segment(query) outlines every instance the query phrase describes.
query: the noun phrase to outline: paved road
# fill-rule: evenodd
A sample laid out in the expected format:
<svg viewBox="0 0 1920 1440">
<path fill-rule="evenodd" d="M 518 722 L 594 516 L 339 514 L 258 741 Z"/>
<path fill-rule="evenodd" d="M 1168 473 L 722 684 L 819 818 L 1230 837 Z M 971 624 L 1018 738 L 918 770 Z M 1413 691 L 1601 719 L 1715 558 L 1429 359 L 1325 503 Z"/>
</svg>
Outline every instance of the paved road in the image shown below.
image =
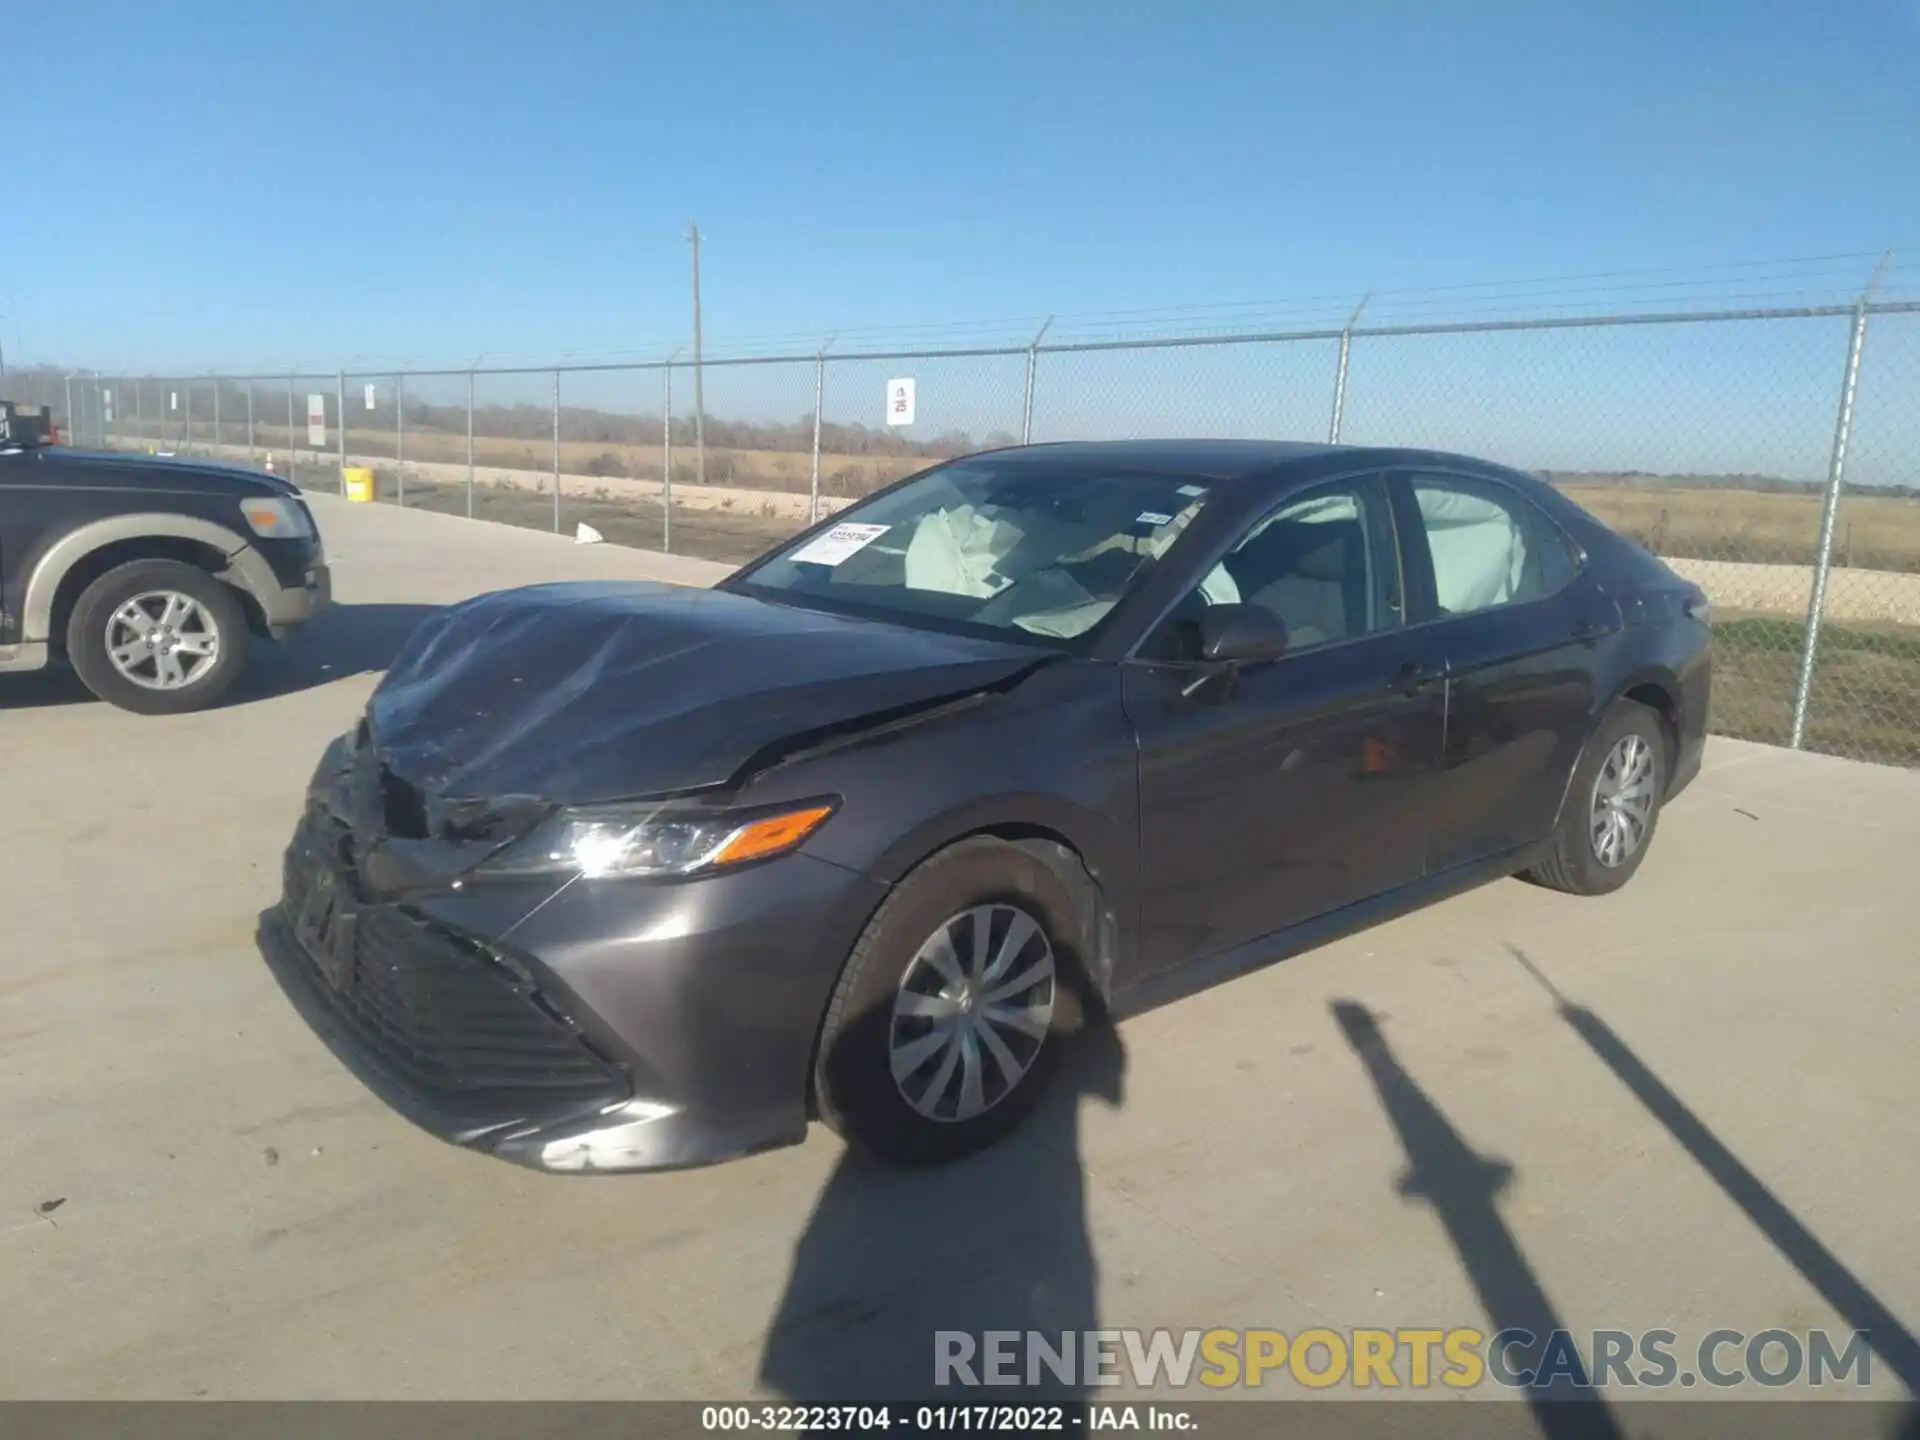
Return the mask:
<svg viewBox="0 0 1920 1440">
<path fill-rule="evenodd" d="M 502 584 L 589 574 L 709 580 L 719 568 L 434 516 L 321 505 L 344 604 L 263 672 L 250 697 L 213 715 L 142 721 L 43 681 L 0 687 L 0 791 L 8 836 L 0 892 L 0 1397 L 709 1397 L 924 1382 L 935 1327 L 1439 1326 L 1553 1320 L 1581 1330 L 1878 1328 L 1877 1390 L 1920 1384 L 1920 1254 L 1913 858 L 1920 850 L 1920 775 L 1732 743 L 1714 744 L 1704 778 L 1667 815 L 1647 867 L 1623 895 L 1583 902 L 1506 881 L 1129 1023 L 1019 1142 L 941 1176 L 875 1174 L 819 1131 L 802 1147 L 707 1171 L 591 1181 L 545 1178 L 440 1145 L 369 1098 L 292 1015 L 251 944 L 311 760 L 362 704 L 378 667 L 424 606 Z"/>
</svg>

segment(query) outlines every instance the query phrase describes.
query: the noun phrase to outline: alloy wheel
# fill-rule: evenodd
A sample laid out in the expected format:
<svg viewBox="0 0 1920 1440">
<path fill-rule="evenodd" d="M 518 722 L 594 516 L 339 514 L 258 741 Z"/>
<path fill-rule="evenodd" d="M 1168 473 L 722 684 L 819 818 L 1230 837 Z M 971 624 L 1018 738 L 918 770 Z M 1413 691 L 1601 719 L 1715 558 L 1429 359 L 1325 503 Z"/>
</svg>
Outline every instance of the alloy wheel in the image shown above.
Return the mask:
<svg viewBox="0 0 1920 1440">
<path fill-rule="evenodd" d="M 221 642 L 219 627 L 206 608 L 191 596 L 173 591 L 152 591 L 132 597 L 113 612 L 106 626 L 106 653 L 115 670 L 127 680 L 148 690 L 175 691 L 190 685 L 218 662 Z"/>
<path fill-rule="evenodd" d="M 1043 926 L 1023 908 L 1006 902 L 971 907 L 947 919 L 920 947 L 904 971 L 893 1003 L 888 1054 L 895 1084 L 902 1098 L 925 1119 L 950 1123 L 974 1119 L 1005 1099 L 1032 1067 L 1045 1042 L 1052 1020 L 1056 993 L 1055 956 Z"/>
<path fill-rule="evenodd" d="M 1595 858 L 1606 868 L 1615 868 L 1627 862 L 1639 851 L 1648 833 L 1655 799 L 1655 769 L 1653 748 L 1643 736 L 1631 733 L 1619 739 L 1610 750 L 1594 783 L 1590 814 L 1590 839 Z"/>
</svg>

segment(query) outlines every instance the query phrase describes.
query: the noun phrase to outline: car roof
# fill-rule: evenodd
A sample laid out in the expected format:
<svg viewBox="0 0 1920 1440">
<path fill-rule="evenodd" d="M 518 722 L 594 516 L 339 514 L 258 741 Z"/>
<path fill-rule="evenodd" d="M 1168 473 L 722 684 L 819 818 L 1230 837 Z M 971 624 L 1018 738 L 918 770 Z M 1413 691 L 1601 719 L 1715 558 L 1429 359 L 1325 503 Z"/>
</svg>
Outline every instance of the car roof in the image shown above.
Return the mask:
<svg viewBox="0 0 1920 1440">
<path fill-rule="evenodd" d="M 1483 471 L 1509 473 L 1508 468 L 1487 460 L 1445 452 L 1409 448 L 1354 446 L 1310 442 L 1226 439 L 1139 439 L 1133 440 L 1053 442 L 1015 447 L 993 453 L 996 459 L 1044 464 L 1156 471 L 1219 482 L 1277 479 L 1288 469 L 1321 461 L 1345 461 L 1357 466 L 1464 465 Z"/>
</svg>

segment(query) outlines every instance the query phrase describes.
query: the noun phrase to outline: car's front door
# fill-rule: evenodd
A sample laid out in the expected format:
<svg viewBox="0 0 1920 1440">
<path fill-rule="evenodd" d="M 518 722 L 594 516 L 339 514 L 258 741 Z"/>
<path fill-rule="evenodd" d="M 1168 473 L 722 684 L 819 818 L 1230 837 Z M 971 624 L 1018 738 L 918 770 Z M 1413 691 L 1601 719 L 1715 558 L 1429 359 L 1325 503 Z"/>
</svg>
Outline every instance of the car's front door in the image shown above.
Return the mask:
<svg viewBox="0 0 1920 1440">
<path fill-rule="evenodd" d="M 1515 487 L 1489 477 L 1433 472 L 1393 476 L 1413 616 L 1437 636 L 1448 672 L 1446 751 L 1432 813 L 1427 865 L 1435 873 L 1507 853 L 1545 837 L 1552 828 L 1564 789 L 1595 716 L 1594 647 L 1620 624 L 1618 609 L 1583 568 L 1576 547 L 1544 512 Z"/>
<path fill-rule="evenodd" d="M 1424 859 L 1422 811 L 1439 762 L 1444 724 L 1444 680 L 1431 635 L 1405 625 L 1406 602 L 1385 481 L 1372 475 L 1327 483 L 1287 498 L 1252 527 L 1124 667 L 1123 697 L 1139 743 L 1141 860 L 1139 964 L 1143 975 L 1236 946 L 1420 877 Z M 1285 655 L 1197 687 L 1199 617 L 1210 603 L 1256 604 L 1279 617 L 1290 636 Z"/>
</svg>

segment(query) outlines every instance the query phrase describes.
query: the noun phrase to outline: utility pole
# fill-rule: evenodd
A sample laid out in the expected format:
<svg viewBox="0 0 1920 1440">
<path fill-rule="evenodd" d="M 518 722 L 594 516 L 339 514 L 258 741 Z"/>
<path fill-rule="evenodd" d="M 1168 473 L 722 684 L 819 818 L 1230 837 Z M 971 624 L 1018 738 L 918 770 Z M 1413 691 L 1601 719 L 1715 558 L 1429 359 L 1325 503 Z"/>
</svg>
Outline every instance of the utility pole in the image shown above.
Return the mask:
<svg viewBox="0 0 1920 1440">
<path fill-rule="evenodd" d="M 700 279 L 700 236 L 697 225 L 690 225 L 688 235 L 692 250 L 692 281 L 693 365 L 696 454 L 696 483 L 705 486 L 704 452 L 704 421 Z"/>
</svg>

